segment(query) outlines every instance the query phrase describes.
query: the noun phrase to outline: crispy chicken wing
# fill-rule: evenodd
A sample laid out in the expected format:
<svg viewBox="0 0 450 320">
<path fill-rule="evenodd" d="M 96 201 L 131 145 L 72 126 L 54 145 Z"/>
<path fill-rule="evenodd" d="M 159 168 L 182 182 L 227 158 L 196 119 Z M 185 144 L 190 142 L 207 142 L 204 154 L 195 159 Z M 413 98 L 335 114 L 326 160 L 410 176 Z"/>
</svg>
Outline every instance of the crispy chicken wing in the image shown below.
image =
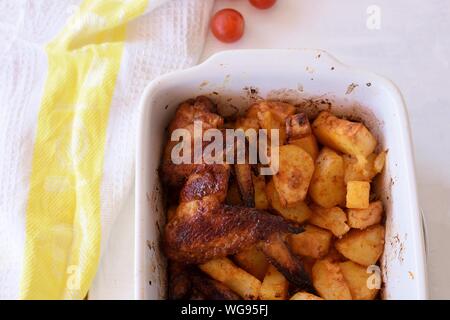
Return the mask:
<svg viewBox="0 0 450 320">
<path fill-rule="evenodd" d="M 231 206 L 223 204 L 227 194 L 230 169 L 229 164 L 189 164 L 177 165 L 172 163 L 170 155 L 174 144 L 168 143 L 164 155 L 162 167 L 163 180 L 170 188 L 183 186 L 180 195 L 180 202 L 175 214 L 166 225 L 163 244 L 167 257 L 173 261 L 185 264 L 199 264 L 215 258 L 223 257 L 234 254 L 245 248 L 260 243 L 269 260 L 283 272 L 291 280 L 298 285 L 305 286 L 304 272 L 300 262 L 292 255 L 284 242 L 279 240 L 280 234 L 301 232 L 302 228 L 282 218 L 254 208 L 237 206 Z M 178 128 L 186 128 L 191 131 L 194 120 L 203 120 L 203 128 L 220 128 L 223 124 L 223 119 L 214 112 L 214 106 L 204 97 L 181 104 L 169 127 L 169 133 Z M 251 207 L 254 195 L 251 177 L 250 165 L 238 167 L 237 174 L 240 187 L 247 197 L 246 205 Z"/>
<path fill-rule="evenodd" d="M 166 226 L 164 242 L 166 254 L 170 259 L 187 263 L 201 263 L 217 257 L 222 257 L 236 253 L 242 248 L 251 246 L 261 240 L 266 239 L 273 233 L 281 232 L 298 233 L 301 229 L 289 223 L 282 218 L 253 208 L 226 205 L 222 204 L 226 194 L 229 171 L 228 166 L 224 165 L 220 171 L 220 165 L 210 165 L 191 175 L 181 192 L 181 202 L 175 215 Z"/>
<path fill-rule="evenodd" d="M 193 130 L 195 121 L 201 121 L 203 131 L 212 128 L 219 128 L 223 125 L 224 121 L 222 117 L 215 113 L 216 109 L 215 105 L 206 97 L 199 97 L 194 100 L 189 100 L 181 104 L 178 108 L 174 117 L 168 127 L 169 138 L 175 129 L 187 129 L 191 134 L 192 139 L 191 143 L 193 146 L 194 140 Z M 164 183 L 170 187 L 179 188 L 183 185 L 187 178 L 201 165 L 199 164 L 194 164 L 193 157 L 191 163 L 185 164 L 174 164 L 171 157 L 173 148 L 179 143 L 176 141 L 170 141 L 170 138 L 164 150 L 161 171 L 161 177 Z"/>
</svg>

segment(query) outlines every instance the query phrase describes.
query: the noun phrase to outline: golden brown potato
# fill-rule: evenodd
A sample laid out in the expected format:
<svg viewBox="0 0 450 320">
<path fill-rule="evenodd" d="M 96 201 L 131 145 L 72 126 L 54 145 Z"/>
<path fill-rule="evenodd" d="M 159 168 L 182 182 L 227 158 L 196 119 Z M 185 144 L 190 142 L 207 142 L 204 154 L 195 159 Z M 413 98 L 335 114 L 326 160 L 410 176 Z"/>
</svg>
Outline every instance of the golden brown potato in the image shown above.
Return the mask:
<svg viewBox="0 0 450 320">
<path fill-rule="evenodd" d="M 311 156 L 314 161 L 316 160 L 319 153 L 319 150 L 316 138 L 312 134 L 303 138 L 290 141 L 289 144 L 293 144 L 298 146 L 302 148 Z"/>
<path fill-rule="evenodd" d="M 323 110 L 312 124 L 313 131 L 318 140 L 324 145 L 347 154 L 367 156 L 373 152 L 377 144 L 376 140 L 370 132 L 362 123 L 354 122 L 337 118 L 329 112 Z"/>
<path fill-rule="evenodd" d="M 271 141 L 272 137 L 272 133 L 271 130 L 278 130 L 279 136 L 279 144 L 280 146 L 285 144 L 286 138 L 285 126 L 284 122 L 280 122 L 271 111 L 265 111 L 263 112 L 259 112 L 258 115 L 258 119 L 259 125 L 262 129 L 266 129 L 269 141 Z"/>
<path fill-rule="evenodd" d="M 289 283 L 283 275 L 273 266 L 269 265 L 268 269 L 261 286 L 260 293 L 260 300 L 286 300 L 287 298 Z"/>
<path fill-rule="evenodd" d="M 365 181 L 348 181 L 347 186 L 346 203 L 346 207 L 348 208 L 361 209 L 365 209 L 369 207 L 370 191 L 370 183 Z"/>
<path fill-rule="evenodd" d="M 254 129 L 257 133 L 259 129 L 259 123 L 257 118 L 240 117 L 236 120 L 235 127 L 237 129 L 241 129 L 245 131 L 246 131 L 249 129 Z"/>
<path fill-rule="evenodd" d="M 267 270 L 269 264 L 265 256 L 256 246 L 253 246 L 240 252 L 235 255 L 234 258 L 237 264 L 242 268 L 260 280 L 263 280 Z"/>
<path fill-rule="evenodd" d="M 273 176 L 273 181 L 281 202 L 282 206 L 287 207 L 291 206 L 305 199 L 308 189 L 314 170 L 314 163 L 310 155 L 301 148 L 295 145 L 287 145 L 279 147 L 279 168 L 278 173 Z"/>
<path fill-rule="evenodd" d="M 350 261 L 339 263 L 339 266 L 346 282 L 347 282 L 349 288 L 352 296 L 354 300 L 373 300 L 376 296 L 379 290 L 375 289 L 369 289 L 367 281 L 371 274 L 367 272 L 367 268 Z"/>
<path fill-rule="evenodd" d="M 309 219 L 309 222 L 315 225 L 325 229 L 329 230 L 337 237 L 341 237 L 351 229 L 347 224 L 347 217 L 345 213 L 342 209 L 338 207 L 328 208 L 323 208 L 314 204 L 311 208 L 313 213 Z"/>
<path fill-rule="evenodd" d="M 352 228 L 360 229 L 364 229 L 372 225 L 380 223 L 382 219 L 383 213 L 383 206 L 381 201 L 377 201 L 370 203 L 367 209 L 347 209 L 348 221 L 348 225 Z"/>
<path fill-rule="evenodd" d="M 293 234 L 289 236 L 289 243 L 293 252 L 298 255 L 311 257 L 317 259 L 324 257 L 328 252 L 332 237 L 332 235 L 329 231 L 310 225 L 305 226 L 305 231 L 299 234 Z"/>
<path fill-rule="evenodd" d="M 266 193 L 272 207 L 275 211 L 286 219 L 299 223 L 303 223 L 305 221 L 311 216 L 312 212 L 306 203 L 302 201 L 298 202 L 292 207 L 283 207 L 281 204 L 278 193 L 274 186 L 273 179 L 266 186 Z"/>
<path fill-rule="evenodd" d="M 247 117 L 253 118 L 257 118 L 259 112 L 270 111 L 278 121 L 284 123 L 287 117 L 294 114 L 296 110 L 294 106 L 288 103 L 273 101 L 260 101 L 250 106 L 246 113 Z"/>
<path fill-rule="evenodd" d="M 343 238 L 336 241 L 335 246 L 338 251 L 344 256 L 350 260 L 364 266 L 368 266 L 376 264 L 383 251 L 384 245 L 385 230 L 383 226 L 379 225 L 374 225 L 364 230 L 360 230 L 354 229 L 348 232 Z"/>
<path fill-rule="evenodd" d="M 263 176 L 257 176 L 253 174 L 252 175 L 252 176 L 254 191 L 255 207 L 258 209 L 265 210 L 269 208 L 269 202 L 267 198 L 266 191 L 265 177 Z"/>
<path fill-rule="evenodd" d="M 325 257 L 324 259 L 328 260 L 332 262 L 343 262 L 347 260 L 335 247 L 335 243 L 332 243 L 330 246 L 328 253 Z"/>
<path fill-rule="evenodd" d="M 366 181 L 370 182 L 377 173 L 374 168 L 374 161 L 377 155 L 373 153 L 366 157 L 362 156 L 343 155 L 345 170 L 345 182 L 352 181 Z"/>
<path fill-rule="evenodd" d="M 287 117 L 285 122 L 286 128 L 286 132 L 287 140 L 290 142 L 294 140 L 300 139 L 311 135 L 312 133 L 309 121 L 307 115 L 304 113 L 299 113 Z"/>
<path fill-rule="evenodd" d="M 227 258 L 218 258 L 199 265 L 200 269 L 214 279 L 222 283 L 245 299 L 256 300 L 259 295 L 261 283 L 258 279 L 235 265 L 232 261 Z"/>
<path fill-rule="evenodd" d="M 345 203 L 346 189 L 344 179 L 344 165 L 342 157 L 332 150 L 328 148 L 323 148 L 316 160 L 315 165 L 315 169 L 309 189 L 309 193 L 312 199 L 319 205 L 325 208 L 331 208 Z"/>
<path fill-rule="evenodd" d="M 380 173 L 383 169 L 384 168 L 386 159 L 387 151 L 381 151 L 376 157 L 374 161 L 374 170 L 376 173 Z"/>
<path fill-rule="evenodd" d="M 254 207 L 255 204 L 254 199 L 254 188 L 253 184 L 252 177 L 251 165 L 247 163 L 243 164 L 234 164 L 234 168 L 236 179 L 238 185 L 242 200 L 244 205 L 248 207 Z"/>
<path fill-rule="evenodd" d="M 297 292 L 297 293 L 293 295 L 290 299 L 291 300 L 323 300 L 323 299 L 317 296 L 310 293 L 304 292 Z"/>
<path fill-rule="evenodd" d="M 318 260 L 314 265 L 312 271 L 312 276 L 313 284 L 315 288 L 321 297 L 327 300 L 351 300 L 352 298 L 349 288 L 337 263 L 334 263 L 328 260 Z"/>
<path fill-rule="evenodd" d="M 352 181 L 366 181 L 370 182 L 377 174 L 381 172 L 384 166 L 386 155 L 386 150 L 378 154 L 372 153 L 366 157 L 362 156 L 358 156 L 346 155 L 343 156 L 345 168 L 345 182 Z"/>
</svg>

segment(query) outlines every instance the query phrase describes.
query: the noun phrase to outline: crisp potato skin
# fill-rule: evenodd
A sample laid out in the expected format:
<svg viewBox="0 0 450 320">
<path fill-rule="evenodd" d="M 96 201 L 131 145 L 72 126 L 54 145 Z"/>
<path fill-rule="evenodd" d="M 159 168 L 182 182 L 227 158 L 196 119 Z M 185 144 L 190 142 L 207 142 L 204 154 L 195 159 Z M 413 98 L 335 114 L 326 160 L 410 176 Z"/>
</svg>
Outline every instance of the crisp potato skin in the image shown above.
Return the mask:
<svg viewBox="0 0 450 320">
<path fill-rule="evenodd" d="M 310 218 L 309 222 L 317 226 L 331 231 L 336 237 L 340 238 L 350 230 L 350 228 L 347 224 L 347 217 L 345 213 L 342 209 L 338 207 L 328 208 L 323 208 L 316 205 L 311 206 L 313 213 Z"/>
<path fill-rule="evenodd" d="M 295 206 L 289 207 L 282 207 L 279 196 L 272 179 L 266 186 L 266 193 L 269 200 L 272 208 L 280 215 L 285 219 L 299 223 L 299 224 L 305 222 L 312 214 L 312 212 L 308 205 L 302 201 L 295 204 Z"/>
<path fill-rule="evenodd" d="M 376 140 L 367 128 L 361 123 L 353 122 L 346 120 L 337 118 L 329 112 L 323 110 L 312 124 L 313 131 L 319 142 L 326 146 L 347 154 L 367 156 L 373 152 L 377 144 Z"/>
<path fill-rule="evenodd" d="M 234 259 L 239 266 L 260 280 L 263 280 L 267 271 L 269 264 L 265 256 L 255 245 L 251 247 L 246 249 L 238 253 L 234 257 Z"/>
<path fill-rule="evenodd" d="M 285 300 L 287 299 L 289 283 L 287 279 L 273 266 L 269 264 L 269 267 L 262 283 L 260 291 L 260 300 Z"/>
<path fill-rule="evenodd" d="M 297 293 L 293 295 L 290 299 L 291 300 L 325 300 L 317 296 L 310 293 L 304 292 L 297 292 Z"/>
<path fill-rule="evenodd" d="M 300 147 L 293 145 L 286 145 L 279 148 L 279 170 L 277 174 L 273 176 L 274 185 L 279 195 L 281 204 L 285 207 L 293 205 L 300 201 L 304 200 L 306 196 L 314 170 L 314 162 L 309 154 Z"/>
<path fill-rule="evenodd" d="M 364 229 L 372 225 L 378 224 L 381 222 L 383 215 L 383 206 L 381 201 L 377 201 L 370 203 L 367 209 L 347 209 L 348 221 L 348 225 L 352 228 L 360 229 Z"/>
<path fill-rule="evenodd" d="M 351 229 L 343 238 L 336 241 L 335 246 L 338 251 L 349 260 L 364 266 L 375 265 L 383 252 L 384 245 L 385 231 L 384 227 L 380 225 L 374 225 L 364 230 Z"/>
<path fill-rule="evenodd" d="M 347 183 L 346 206 L 348 208 L 361 209 L 365 209 L 369 207 L 370 189 L 370 183 L 365 181 L 350 181 Z"/>
<path fill-rule="evenodd" d="M 307 115 L 304 113 L 297 113 L 299 114 L 292 115 L 287 117 L 285 122 L 286 126 L 286 133 L 288 142 L 294 140 L 303 138 L 311 135 L 312 131 L 310 125 Z"/>
<path fill-rule="evenodd" d="M 235 265 L 232 261 L 227 258 L 220 258 L 212 260 L 198 266 L 200 269 L 214 279 L 222 283 L 245 299 L 254 300 L 258 298 L 261 285 L 261 282 L 255 277 Z"/>
<path fill-rule="evenodd" d="M 314 265 L 312 271 L 313 284 L 317 291 L 321 297 L 327 300 L 352 300 L 351 292 L 337 263 L 334 263 L 328 260 L 324 259 L 325 260 L 318 260 Z"/>
<path fill-rule="evenodd" d="M 332 234 L 328 231 L 311 225 L 307 225 L 304 232 L 299 234 L 295 234 L 289 235 L 289 243 L 293 252 L 298 255 L 303 256 L 311 257 L 317 259 L 324 258 L 322 257 L 326 256 L 329 250 L 332 238 Z"/>
<path fill-rule="evenodd" d="M 325 208 L 331 208 L 345 203 L 346 192 L 346 188 L 344 180 L 344 163 L 342 157 L 332 150 L 328 148 L 323 148 L 316 160 L 315 164 L 315 168 L 309 189 L 309 193 L 314 202 Z"/>
<path fill-rule="evenodd" d="M 378 289 L 369 289 L 367 282 L 371 274 L 367 272 L 367 268 L 350 261 L 339 263 L 340 269 L 349 288 L 352 296 L 354 300 L 373 300 L 377 295 L 379 291 Z"/>
<path fill-rule="evenodd" d="M 252 177 L 251 165 L 247 163 L 243 164 L 234 164 L 234 170 L 242 201 L 245 206 L 250 207 L 255 207 L 254 194 L 254 188 L 253 184 Z"/>
<path fill-rule="evenodd" d="M 316 160 L 319 153 L 319 150 L 316 138 L 312 134 L 310 135 L 302 138 L 289 141 L 289 144 L 293 144 L 298 146 L 302 148 L 311 156 L 314 161 Z"/>
</svg>

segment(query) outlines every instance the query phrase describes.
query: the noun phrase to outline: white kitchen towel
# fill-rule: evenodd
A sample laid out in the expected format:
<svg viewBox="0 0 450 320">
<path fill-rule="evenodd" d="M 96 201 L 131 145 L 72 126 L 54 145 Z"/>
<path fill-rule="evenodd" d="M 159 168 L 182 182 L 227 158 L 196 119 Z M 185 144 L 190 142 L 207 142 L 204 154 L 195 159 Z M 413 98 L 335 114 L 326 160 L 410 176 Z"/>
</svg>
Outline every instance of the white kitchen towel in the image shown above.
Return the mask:
<svg viewBox="0 0 450 320">
<path fill-rule="evenodd" d="M 40 0 L 1 0 L 0 8 L 0 299 L 69 298 L 82 299 L 89 288 L 96 270 L 101 253 L 106 247 L 111 227 L 118 214 L 128 214 L 123 209 L 125 201 L 134 195 L 134 159 L 138 109 L 138 101 L 145 86 L 159 75 L 196 64 L 202 51 L 213 1 L 207 0 Z"/>
</svg>

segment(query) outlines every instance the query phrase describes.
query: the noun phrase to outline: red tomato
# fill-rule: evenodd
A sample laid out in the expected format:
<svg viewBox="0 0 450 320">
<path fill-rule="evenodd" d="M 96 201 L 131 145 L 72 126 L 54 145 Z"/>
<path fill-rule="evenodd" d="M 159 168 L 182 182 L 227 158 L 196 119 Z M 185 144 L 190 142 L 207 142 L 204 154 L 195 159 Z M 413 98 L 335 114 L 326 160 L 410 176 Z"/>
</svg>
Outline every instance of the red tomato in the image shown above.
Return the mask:
<svg viewBox="0 0 450 320">
<path fill-rule="evenodd" d="M 233 9 L 223 9 L 219 11 L 212 17 L 211 24 L 211 30 L 215 37 L 219 40 L 223 42 L 229 43 L 234 42 L 238 40 L 243 36 L 245 24 L 243 16 L 237 11 Z"/>
<path fill-rule="evenodd" d="M 251 4 L 255 7 L 259 9 L 267 9 L 273 6 L 276 2 L 276 0 L 249 0 Z"/>
</svg>

